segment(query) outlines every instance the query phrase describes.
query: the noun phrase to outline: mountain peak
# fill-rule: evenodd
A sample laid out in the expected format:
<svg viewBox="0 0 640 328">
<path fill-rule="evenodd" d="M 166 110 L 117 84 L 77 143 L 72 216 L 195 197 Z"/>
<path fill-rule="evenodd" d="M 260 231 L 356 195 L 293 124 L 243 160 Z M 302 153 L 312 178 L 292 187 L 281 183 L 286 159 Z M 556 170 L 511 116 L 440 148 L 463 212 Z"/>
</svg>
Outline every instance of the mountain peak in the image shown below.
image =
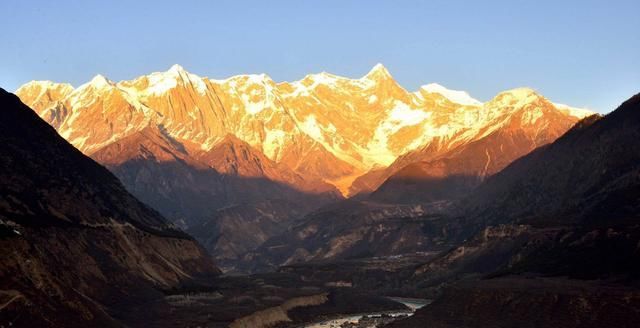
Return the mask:
<svg viewBox="0 0 640 328">
<path fill-rule="evenodd" d="M 180 74 L 181 73 L 186 73 L 187 71 L 182 66 L 178 64 L 175 64 L 171 66 L 167 72 Z"/>
<path fill-rule="evenodd" d="M 557 103 L 553 103 L 553 104 L 556 108 L 562 112 L 580 119 L 593 115 L 597 114 L 597 113 L 591 110 L 584 108 L 582 108 L 572 107 L 565 104 Z"/>
<path fill-rule="evenodd" d="M 465 91 L 451 90 L 439 84 L 435 83 L 431 83 L 421 87 L 421 89 L 427 92 L 432 93 L 436 93 L 441 95 L 453 102 L 464 105 L 474 105 L 478 106 L 483 104 L 481 102 L 473 98 Z"/>
<path fill-rule="evenodd" d="M 520 87 L 500 92 L 491 102 L 497 102 L 501 106 L 507 106 L 520 107 L 533 102 L 540 99 L 546 99 L 535 91 L 534 89 L 527 87 Z"/>
<path fill-rule="evenodd" d="M 32 80 L 22 85 L 20 88 L 25 88 L 37 86 L 46 87 L 52 86 L 57 83 L 47 80 Z"/>
<path fill-rule="evenodd" d="M 206 91 L 206 85 L 203 80 L 203 79 L 196 75 L 189 73 L 179 64 L 174 64 L 166 71 L 153 73 L 148 76 L 150 86 L 147 91 L 154 94 L 161 94 L 180 85 L 192 85 L 199 94 L 203 95 Z"/>
<path fill-rule="evenodd" d="M 537 93 L 533 88 L 527 87 L 519 87 L 504 91 L 505 93 L 520 94 L 525 94 L 527 95 L 533 93 Z"/>
<path fill-rule="evenodd" d="M 185 70 L 182 66 L 178 64 L 174 64 L 165 72 L 160 74 L 164 77 L 167 78 L 177 79 L 180 78 L 187 80 L 191 78 L 192 74 L 191 74 Z"/>
<path fill-rule="evenodd" d="M 391 75 L 384 65 L 380 63 L 377 63 L 364 77 L 364 78 L 372 80 L 382 80 L 391 78 Z"/>
<path fill-rule="evenodd" d="M 519 88 L 515 88 L 508 90 L 504 91 L 498 94 L 498 96 L 504 95 L 508 95 L 515 98 L 522 99 L 535 96 L 536 97 L 542 97 L 537 92 L 537 91 L 532 88 L 528 87 L 517 87 Z"/>
<path fill-rule="evenodd" d="M 48 89 L 63 89 L 69 91 L 73 91 L 73 86 L 68 83 L 59 83 L 48 80 L 33 80 L 24 84 L 17 89 L 15 93 L 19 93 L 23 90 L 26 90 L 32 88 L 37 88 L 45 90 Z"/>
<path fill-rule="evenodd" d="M 98 74 L 92 78 L 89 83 L 92 86 L 99 89 L 108 87 L 113 85 L 113 82 L 108 79 L 104 76 L 100 74 Z"/>
</svg>

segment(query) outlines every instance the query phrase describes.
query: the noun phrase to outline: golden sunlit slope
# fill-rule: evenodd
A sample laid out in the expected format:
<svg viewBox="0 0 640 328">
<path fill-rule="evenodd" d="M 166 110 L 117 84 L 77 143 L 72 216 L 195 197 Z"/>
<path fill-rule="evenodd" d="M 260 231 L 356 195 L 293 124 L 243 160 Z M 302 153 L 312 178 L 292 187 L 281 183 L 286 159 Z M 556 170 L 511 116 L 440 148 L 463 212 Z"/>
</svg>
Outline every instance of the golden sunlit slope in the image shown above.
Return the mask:
<svg viewBox="0 0 640 328">
<path fill-rule="evenodd" d="M 530 88 L 518 88 L 501 93 L 475 111 L 464 110 L 448 124 L 455 124 L 457 118 L 464 117 L 464 121 L 457 122 L 465 127 L 457 129 L 453 134 L 430 139 L 424 146 L 400 156 L 389 166 L 383 169 L 372 171 L 358 178 L 351 187 L 352 192 L 365 192 L 377 190 L 384 182 L 388 190 L 377 192 L 378 196 L 385 193 L 391 196 L 398 192 L 397 187 L 408 187 L 406 191 L 416 189 L 416 197 L 419 189 L 434 188 L 417 182 L 418 180 L 443 179 L 456 176 L 461 177 L 468 177 L 475 181 L 470 183 L 464 179 L 470 186 L 475 185 L 485 178 L 497 172 L 514 160 L 528 153 L 539 146 L 552 142 L 566 131 L 585 115 L 592 114 L 591 112 L 574 110 L 574 115 L 568 115 L 566 111 L 558 110 L 557 106 Z M 383 197 L 391 200 L 398 197 Z M 472 122 L 485 122 L 478 125 Z M 388 188 L 396 183 L 395 188 Z"/>
<path fill-rule="evenodd" d="M 517 159 L 539 147 L 552 142 L 562 135 L 576 123 L 575 118 L 558 111 L 554 105 L 531 89 L 521 88 L 501 93 L 484 106 L 492 112 L 505 112 L 494 117 L 493 122 L 479 132 L 473 141 L 439 152 L 430 149 L 414 151 L 400 159 L 386 169 L 386 180 L 372 195 L 374 199 L 393 202 L 432 201 L 458 198 L 470 191 L 488 177 L 498 172 Z"/>
<path fill-rule="evenodd" d="M 207 152 L 229 134 L 264 154 L 268 159 L 286 166 L 306 179 L 333 184 L 345 194 L 371 190 L 379 185 L 390 175 L 384 174 L 375 182 L 366 187 L 350 186 L 353 179 L 374 169 L 379 171 L 396 162 L 400 156 L 431 147 L 439 152 L 450 150 L 483 137 L 490 130 L 512 115 L 514 106 L 493 102 L 483 104 L 461 91 L 450 90 L 436 84 L 425 85 L 415 92 L 409 92 L 399 86 L 384 66 L 378 64 L 366 75 L 358 79 L 351 79 L 326 73 L 311 74 L 298 81 L 277 83 L 265 75 L 241 75 L 222 80 L 203 78 L 188 72 L 176 64 L 167 71 L 154 73 L 131 80 L 115 83 L 99 75 L 89 82 L 75 89 L 68 85 L 49 82 L 30 82 L 17 91 L 18 96 L 58 130 L 61 135 L 86 154 L 91 154 L 110 144 L 153 125 L 160 126 L 173 139 L 186 141 Z M 573 122 L 590 113 L 562 105 L 552 106 L 553 112 Z M 515 101 L 526 101 L 527 94 L 514 92 Z"/>
</svg>

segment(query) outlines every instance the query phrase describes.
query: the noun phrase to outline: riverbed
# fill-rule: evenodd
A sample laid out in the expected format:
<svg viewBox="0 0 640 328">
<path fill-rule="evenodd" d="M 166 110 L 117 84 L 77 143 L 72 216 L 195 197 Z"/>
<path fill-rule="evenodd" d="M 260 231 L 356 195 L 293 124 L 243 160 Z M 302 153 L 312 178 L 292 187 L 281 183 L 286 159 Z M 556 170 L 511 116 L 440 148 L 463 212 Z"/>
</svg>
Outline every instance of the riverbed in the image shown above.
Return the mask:
<svg viewBox="0 0 640 328">
<path fill-rule="evenodd" d="M 388 298 L 405 305 L 409 308 L 408 310 L 400 311 L 375 312 L 358 314 L 352 314 L 332 319 L 306 325 L 305 328 L 341 328 L 345 327 L 370 328 L 374 328 L 393 321 L 413 315 L 416 310 L 429 304 L 430 300 L 425 299 L 390 297 Z"/>
</svg>

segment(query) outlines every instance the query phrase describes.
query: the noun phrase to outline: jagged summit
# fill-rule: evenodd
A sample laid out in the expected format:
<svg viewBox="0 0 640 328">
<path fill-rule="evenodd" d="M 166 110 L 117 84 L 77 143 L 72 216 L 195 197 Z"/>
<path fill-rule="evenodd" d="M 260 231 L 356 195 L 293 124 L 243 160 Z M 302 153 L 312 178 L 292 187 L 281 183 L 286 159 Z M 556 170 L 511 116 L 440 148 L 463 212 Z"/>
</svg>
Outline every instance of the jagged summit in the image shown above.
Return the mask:
<svg viewBox="0 0 640 328">
<path fill-rule="evenodd" d="M 364 78 L 374 80 L 379 80 L 388 79 L 392 78 L 392 76 L 384 65 L 380 63 L 377 63 L 364 77 Z"/>
<path fill-rule="evenodd" d="M 92 78 L 88 84 L 96 88 L 105 88 L 113 85 L 114 83 L 104 76 L 100 74 L 98 74 Z"/>
<path fill-rule="evenodd" d="M 537 101 L 549 102 L 549 100 L 542 96 L 535 90 L 531 88 L 527 87 L 520 87 L 512 89 L 501 92 L 488 102 L 492 106 L 500 106 L 517 107 L 521 107 L 527 104 Z"/>
<path fill-rule="evenodd" d="M 184 67 L 178 64 L 174 64 L 169 68 L 168 72 L 177 73 L 184 73 L 188 72 L 184 69 Z"/>
<path fill-rule="evenodd" d="M 73 92 L 50 92 L 48 97 L 42 97 L 43 91 L 22 89 L 17 94 L 58 129 L 59 133 L 82 151 L 92 153 L 140 130 L 152 121 L 164 126 L 168 135 L 178 140 L 185 140 L 205 151 L 229 133 L 261 152 L 271 160 L 318 179 L 343 186 L 373 168 L 387 167 L 399 157 L 433 142 L 443 143 L 444 148 L 468 142 L 495 128 L 516 112 L 511 109 L 524 104 L 535 104 L 534 100 L 542 97 L 530 88 L 519 88 L 503 92 L 491 101 L 483 104 L 463 91 L 451 90 L 434 83 L 426 85 L 416 92 L 409 92 L 397 84 L 382 64 L 375 65 L 368 74 L 359 79 L 344 78 L 326 72 L 307 75 L 304 79 L 290 83 L 275 83 L 265 74 L 237 75 L 224 80 L 207 79 L 188 72 L 182 66 L 175 64 L 166 71 L 152 73 L 132 80 L 115 83 L 100 74 Z M 584 112 L 557 108 L 547 101 L 543 105 L 575 119 L 584 117 Z M 536 121 L 540 114 L 532 112 L 532 120 Z M 442 102 L 442 96 L 450 100 Z"/>
<path fill-rule="evenodd" d="M 251 83 L 260 83 L 258 84 L 267 83 L 274 83 L 273 79 L 268 75 L 264 73 L 259 73 L 261 74 L 245 74 L 233 76 L 227 79 L 223 80 L 219 80 L 211 79 L 211 81 L 216 82 L 223 83 L 227 81 L 230 81 L 245 80 Z"/>
<path fill-rule="evenodd" d="M 74 91 L 73 85 L 66 83 L 58 83 L 46 80 L 39 81 L 33 80 L 21 86 L 16 90 L 16 94 L 21 94 L 31 99 L 32 101 L 39 102 L 49 105 L 57 100 L 62 100 Z"/>
<path fill-rule="evenodd" d="M 538 95 L 539 95 L 536 90 L 530 87 L 515 87 L 517 88 L 510 89 L 499 93 L 499 95 L 504 94 L 509 94 L 515 96 L 513 97 L 518 97 L 523 98 L 521 97 L 526 97 L 533 94 Z"/>
<path fill-rule="evenodd" d="M 516 87 L 518 88 L 514 88 L 507 90 L 501 92 L 496 95 L 496 98 L 505 96 L 510 97 L 516 99 L 523 99 L 531 97 L 543 97 L 538 91 L 532 88 L 528 87 Z"/>
<path fill-rule="evenodd" d="M 187 71 L 180 64 L 173 64 L 167 71 L 161 72 L 154 72 L 149 75 L 138 78 L 139 79 L 146 79 L 148 82 L 148 88 L 141 90 L 133 90 L 136 92 L 140 92 L 144 94 L 160 95 L 165 93 L 170 90 L 175 88 L 180 85 L 185 86 L 193 86 L 198 93 L 204 94 L 206 90 L 206 85 L 204 79 Z M 120 83 L 127 83 L 130 81 L 124 81 Z"/>
<path fill-rule="evenodd" d="M 575 117 L 582 118 L 590 116 L 596 114 L 595 111 L 585 108 L 580 108 L 569 106 L 565 104 L 558 103 L 554 103 L 554 106 L 558 108 L 559 110 L 564 112 Z"/>
<path fill-rule="evenodd" d="M 174 64 L 165 72 L 161 73 L 161 75 L 165 77 L 172 78 L 182 79 L 186 81 L 193 81 L 202 80 L 202 78 L 194 74 L 189 72 L 182 66 L 178 64 Z"/>
<path fill-rule="evenodd" d="M 437 93 L 454 102 L 464 105 L 471 105 L 478 106 L 483 103 L 473 98 L 465 91 L 451 90 L 439 84 L 435 83 L 431 83 L 421 87 L 421 89 L 430 93 Z"/>
<path fill-rule="evenodd" d="M 17 92 L 22 89 L 36 87 L 52 89 L 50 88 L 56 88 L 60 87 L 73 89 L 72 85 L 68 83 L 60 83 L 54 82 L 50 80 L 33 80 L 26 83 L 19 87 L 16 91 Z"/>
</svg>

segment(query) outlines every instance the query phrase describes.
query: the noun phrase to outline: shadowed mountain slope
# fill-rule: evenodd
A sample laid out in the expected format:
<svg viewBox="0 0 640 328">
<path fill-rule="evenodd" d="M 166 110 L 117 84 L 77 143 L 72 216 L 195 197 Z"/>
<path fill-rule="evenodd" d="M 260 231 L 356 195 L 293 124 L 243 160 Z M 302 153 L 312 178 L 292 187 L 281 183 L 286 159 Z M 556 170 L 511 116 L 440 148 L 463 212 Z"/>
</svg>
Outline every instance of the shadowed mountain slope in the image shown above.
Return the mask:
<svg viewBox="0 0 640 328">
<path fill-rule="evenodd" d="M 420 288 L 438 294 L 442 287 L 452 284 L 433 305 L 421 310 L 412 318 L 393 326 L 410 327 L 427 323 L 436 327 L 503 327 L 527 325 L 533 327 L 559 326 L 568 327 L 632 327 L 640 318 L 637 310 L 640 305 L 640 259 L 638 249 L 640 242 L 640 95 L 636 95 L 625 102 L 616 110 L 602 118 L 594 117 L 586 118 L 552 144 L 540 148 L 513 163 L 480 186 L 472 195 L 461 202 L 464 209 L 457 220 L 461 236 L 470 236 L 468 240 L 417 269 L 414 278 Z M 451 317 L 451 308 L 461 309 Z"/>
<path fill-rule="evenodd" d="M 193 239 L 177 229 L 156 212 L 134 198 L 110 172 L 70 145 L 15 96 L 0 89 L 0 248 L 4 254 L 0 265 L 1 325 L 34 326 L 122 326 L 118 318 L 130 302 L 161 297 L 161 290 L 194 283 L 203 278 L 214 276 L 219 272 L 203 249 Z"/>
</svg>

